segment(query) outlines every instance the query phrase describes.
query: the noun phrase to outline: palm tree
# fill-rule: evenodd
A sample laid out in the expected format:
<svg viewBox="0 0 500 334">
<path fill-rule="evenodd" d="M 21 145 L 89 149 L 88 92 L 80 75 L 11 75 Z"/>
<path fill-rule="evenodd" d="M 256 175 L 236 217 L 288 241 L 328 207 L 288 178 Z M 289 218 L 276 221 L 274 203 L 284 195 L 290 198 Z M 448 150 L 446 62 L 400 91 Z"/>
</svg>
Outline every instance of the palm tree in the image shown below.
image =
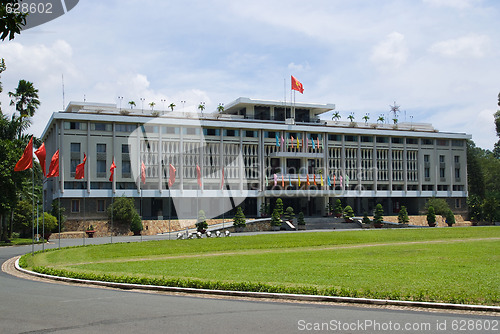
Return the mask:
<svg viewBox="0 0 500 334">
<path fill-rule="evenodd" d="M 150 108 L 151 106 L 152 112 L 154 110 L 154 106 L 157 104 L 154 102 L 150 102 L 152 103 L 149 103 Z"/>
<path fill-rule="evenodd" d="M 380 115 L 377 120 L 378 123 L 379 121 L 383 124 L 385 120 L 384 116 L 382 115 Z"/>
<path fill-rule="evenodd" d="M 176 106 L 174 103 L 172 103 L 168 106 L 171 110 L 172 112 Z"/>
<path fill-rule="evenodd" d="M 217 106 L 217 110 L 219 113 L 223 113 L 225 109 L 223 104 L 219 104 L 218 108 Z"/>
<path fill-rule="evenodd" d="M 366 115 L 361 118 L 364 120 L 365 120 L 365 125 L 367 123 L 370 117 L 369 118 L 369 114 L 364 114 Z"/>
<path fill-rule="evenodd" d="M 38 95 L 38 89 L 34 89 L 33 83 L 24 80 L 20 80 L 18 86 L 15 91 L 15 93 L 9 92 L 9 97 L 13 98 L 11 101 L 10 106 L 15 105 L 16 109 L 20 114 L 21 118 L 29 117 L 33 117 L 37 108 L 39 107 L 40 103 Z"/>
<path fill-rule="evenodd" d="M 354 122 L 354 115 L 351 113 L 347 118 L 352 122 Z"/>
<path fill-rule="evenodd" d="M 337 123 L 341 117 L 340 113 L 337 111 L 332 115 L 332 120 L 334 120 L 334 118 Z"/>
<path fill-rule="evenodd" d="M 131 109 L 136 106 L 136 103 L 133 101 L 129 101 L 128 104 L 129 104 Z"/>
<path fill-rule="evenodd" d="M 203 112 L 203 111 L 205 108 L 205 103 L 203 102 L 201 102 L 198 107 L 198 109 L 199 109 L 202 114 Z"/>
</svg>

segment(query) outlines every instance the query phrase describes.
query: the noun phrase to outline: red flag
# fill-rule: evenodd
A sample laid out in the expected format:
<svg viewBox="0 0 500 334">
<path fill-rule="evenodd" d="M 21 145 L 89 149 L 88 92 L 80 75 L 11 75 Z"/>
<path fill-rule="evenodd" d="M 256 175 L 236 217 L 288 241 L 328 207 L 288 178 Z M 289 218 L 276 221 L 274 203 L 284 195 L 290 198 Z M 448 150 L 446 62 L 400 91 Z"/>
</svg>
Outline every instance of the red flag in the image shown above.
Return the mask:
<svg viewBox="0 0 500 334">
<path fill-rule="evenodd" d="M 222 168 L 221 183 L 221 190 L 223 190 L 224 184 L 224 168 Z"/>
<path fill-rule="evenodd" d="M 202 187 L 201 174 L 201 169 L 197 164 L 196 168 L 197 176 L 197 181 L 200 188 Z"/>
<path fill-rule="evenodd" d="M 307 173 L 307 184 L 309 187 L 310 183 L 309 176 Z"/>
<path fill-rule="evenodd" d="M 317 185 L 316 180 L 316 176 L 314 173 L 313 180 L 314 185 L 318 186 Z"/>
<path fill-rule="evenodd" d="M 58 177 L 59 175 L 59 150 L 57 150 L 54 154 L 51 160 L 50 166 L 49 167 L 49 171 L 47 175 L 47 178 L 52 177 Z"/>
<path fill-rule="evenodd" d="M 38 159 L 44 176 L 46 176 L 46 162 L 45 164 L 46 158 L 46 151 L 44 143 L 42 143 L 42 145 L 34 152 Z"/>
<path fill-rule="evenodd" d="M 84 152 L 84 157 L 83 162 L 77 165 L 75 172 L 75 179 L 82 179 L 84 178 L 85 170 L 85 165 L 87 158 Z"/>
<path fill-rule="evenodd" d="M 14 171 L 23 171 L 25 170 L 33 167 L 33 137 L 31 137 L 31 138 L 25 149 L 23 154 L 19 161 L 15 164 Z"/>
<path fill-rule="evenodd" d="M 291 76 L 291 89 L 294 90 L 298 91 L 303 94 L 304 89 L 302 83 L 297 80 L 294 76 Z"/>
<path fill-rule="evenodd" d="M 114 169 L 116 169 L 116 166 L 114 161 L 114 159 L 110 168 L 111 175 L 110 176 L 109 181 L 112 182 L 113 180 L 114 173 Z"/>
<path fill-rule="evenodd" d="M 142 184 L 145 184 L 146 182 L 146 168 L 144 163 L 142 161 L 141 163 L 141 180 Z"/>
<path fill-rule="evenodd" d="M 284 176 L 282 173 L 282 186 L 284 189 Z"/>
<path fill-rule="evenodd" d="M 175 182 L 175 175 L 176 171 L 175 167 L 171 164 L 170 163 L 169 170 L 169 179 L 168 183 L 169 187 L 173 187 L 172 186 Z"/>
</svg>

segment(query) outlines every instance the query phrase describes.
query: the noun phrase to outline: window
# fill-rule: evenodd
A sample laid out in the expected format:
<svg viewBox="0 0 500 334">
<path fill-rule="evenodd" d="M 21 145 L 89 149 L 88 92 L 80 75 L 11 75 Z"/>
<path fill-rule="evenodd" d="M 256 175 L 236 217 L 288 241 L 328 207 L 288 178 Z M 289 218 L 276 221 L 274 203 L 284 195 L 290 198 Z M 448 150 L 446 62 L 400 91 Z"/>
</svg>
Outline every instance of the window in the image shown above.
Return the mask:
<svg viewBox="0 0 500 334">
<path fill-rule="evenodd" d="M 429 163 L 430 159 L 430 155 L 424 155 L 424 161 L 425 163 Z"/>
<path fill-rule="evenodd" d="M 361 136 L 361 142 L 373 142 L 373 137 L 369 136 Z"/>
<path fill-rule="evenodd" d="M 126 154 L 130 153 L 130 145 L 126 144 L 122 144 L 122 153 L 126 153 Z"/>
<path fill-rule="evenodd" d="M 81 144 L 79 143 L 71 143 L 70 145 L 70 149 L 72 153 L 80 153 Z"/>
<path fill-rule="evenodd" d="M 183 134 L 188 135 L 198 135 L 200 134 L 199 129 L 200 128 L 183 128 Z"/>
<path fill-rule="evenodd" d="M 455 168 L 455 179 L 460 179 L 460 168 Z"/>
<path fill-rule="evenodd" d="M 257 131 L 253 131 L 247 130 L 244 132 L 245 136 L 246 137 L 257 137 Z"/>
<path fill-rule="evenodd" d="M 167 134 L 177 134 L 178 136 L 179 132 L 180 132 L 178 127 L 162 127 L 162 133 Z"/>
<path fill-rule="evenodd" d="M 445 163 L 445 156 L 444 155 L 440 155 L 439 158 L 439 162 L 441 163 Z"/>
<path fill-rule="evenodd" d="M 129 161 L 122 161 L 122 177 L 125 178 L 130 178 L 131 176 L 131 162 Z"/>
<path fill-rule="evenodd" d="M 430 168 L 426 167 L 425 169 L 424 167 L 424 176 L 426 179 L 430 178 Z"/>
<path fill-rule="evenodd" d="M 97 202 L 96 209 L 97 207 L 97 212 L 105 212 L 105 200 L 103 199 L 98 199 Z"/>
<path fill-rule="evenodd" d="M 116 124 L 115 126 L 115 130 L 118 132 L 132 132 L 136 129 L 136 125 L 134 124 Z"/>
<path fill-rule="evenodd" d="M 340 142 L 342 139 L 341 135 L 331 134 L 328 135 L 328 140 L 331 141 L 336 141 Z"/>
<path fill-rule="evenodd" d="M 349 135 L 345 135 L 344 140 L 348 142 L 357 142 L 358 140 L 358 136 Z"/>
<path fill-rule="evenodd" d="M 428 146 L 430 145 L 434 145 L 434 140 L 432 139 L 425 139 L 425 138 L 421 140 L 423 146 L 424 145 Z"/>
<path fill-rule="evenodd" d="M 463 147 L 464 145 L 464 141 L 462 140 L 452 140 L 452 146 L 459 147 Z"/>
<path fill-rule="evenodd" d="M 403 143 L 403 139 L 399 137 L 392 137 L 391 140 L 392 143 L 397 144 L 401 144 Z"/>
<path fill-rule="evenodd" d="M 106 171 L 106 160 L 97 160 L 96 168 L 96 172 L 99 174 L 97 175 L 104 174 L 103 176 L 98 176 L 101 177 L 105 177 Z"/>
<path fill-rule="evenodd" d="M 276 136 L 276 132 L 272 131 L 266 131 L 264 132 L 265 138 L 275 138 Z"/>
<path fill-rule="evenodd" d="M 389 142 L 389 138 L 387 137 L 376 137 L 376 142 L 379 143 L 387 143 Z"/>
<path fill-rule="evenodd" d="M 455 201 L 455 208 L 460 209 L 458 208 L 462 208 L 462 199 L 458 198 L 456 198 Z"/>
<path fill-rule="evenodd" d="M 71 201 L 71 212 L 74 213 L 79 213 L 80 211 L 80 201 L 76 199 L 72 200 Z"/>
<path fill-rule="evenodd" d="M 79 122 L 65 122 L 64 125 L 64 129 L 67 130 L 87 130 L 87 123 Z"/>
<path fill-rule="evenodd" d="M 439 139 L 438 141 L 437 139 L 437 145 L 440 146 L 448 146 L 448 140 Z"/>
<path fill-rule="evenodd" d="M 440 168 L 440 178 L 445 178 L 445 168 Z"/>
<path fill-rule="evenodd" d="M 406 138 L 406 144 L 414 145 L 418 145 L 418 139 L 416 138 Z"/>
<path fill-rule="evenodd" d="M 224 136 L 231 137 L 238 137 L 239 135 L 239 130 L 231 129 L 225 129 L 224 132 Z"/>
<path fill-rule="evenodd" d="M 99 153 L 106 153 L 106 144 L 97 144 L 96 147 L 96 152 Z"/>
<path fill-rule="evenodd" d="M 204 128 L 203 130 L 203 134 L 206 136 L 220 136 L 220 131 L 219 129 L 211 128 Z"/>
<path fill-rule="evenodd" d="M 460 162 L 460 156 L 454 156 L 454 162 L 455 164 L 459 164 Z"/>
<path fill-rule="evenodd" d="M 93 123 L 93 130 L 98 131 L 111 131 L 111 124 L 107 123 Z"/>
</svg>

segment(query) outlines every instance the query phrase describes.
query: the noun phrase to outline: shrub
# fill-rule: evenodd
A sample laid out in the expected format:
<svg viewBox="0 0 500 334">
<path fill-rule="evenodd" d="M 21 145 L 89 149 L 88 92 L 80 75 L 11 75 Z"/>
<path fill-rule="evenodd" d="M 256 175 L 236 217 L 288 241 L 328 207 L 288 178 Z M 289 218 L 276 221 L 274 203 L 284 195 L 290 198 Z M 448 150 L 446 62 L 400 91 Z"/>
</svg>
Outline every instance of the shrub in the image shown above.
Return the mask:
<svg viewBox="0 0 500 334">
<path fill-rule="evenodd" d="M 371 222 L 371 221 L 368 216 L 367 212 L 364 212 L 364 215 L 362 221 L 363 224 L 370 224 Z"/>
<path fill-rule="evenodd" d="M 373 222 L 375 226 L 379 226 L 382 225 L 383 221 L 383 215 L 384 209 L 383 211 L 383 207 L 380 203 L 376 205 L 375 210 Z"/>
<path fill-rule="evenodd" d="M 42 233 L 43 229 L 43 225 L 45 225 L 45 233 L 49 233 L 58 232 L 58 227 L 57 218 L 50 214 L 51 213 L 44 212 L 44 217 L 40 216 L 38 221 L 39 227 L 39 232 Z M 35 226 L 37 222 L 35 217 L 34 225 L 35 223 Z"/>
<path fill-rule="evenodd" d="M 306 225 L 306 222 L 305 221 L 303 212 L 300 212 L 298 216 L 297 221 L 298 225 Z"/>
<path fill-rule="evenodd" d="M 281 220 L 279 212 L 277 208 L 276 207 L 273 211 L 273 213 L 271 219 L 271 225 L 274 226 L 281 226 Z"/>
<path fill-rule="evenodd" d="M 427 222 L 429 226 L 435 226 L 436 221 L 436 217 L 434 208 L 433 206 L 429 206 L 428 209 L 427 218 Z"/>
<path fill-rule="evenodd" d="M 453 213 L 451 209 L 450 209 L 445 213 L 446 223 L 451 227 L 454 223 L 455 225 L 455 218 Z"/>
<path fill-rule="evenodd" d="M 261 203 L 261 205 L 259 211 L 262 217 L 263 216 L 268 216 L 270 213 L 270 205 L 265 203 Z"/>
<path fill-rule="evenodd" d="M 132 219 L 132 221 L 130 225 L 130 230 L 136 234 L 140 233 L 143 230 L 143 226 L 142 221 L 139 215 L 137 213 Z"/>
<path fill-rule="evenodd" d="M 445 216 L 448 211 L 450 209 L 447 202 L 443 199 L 441 198 L 437 198 L 433 197 L 433 198 L 428 199 L 425 205 L 427 209 L 431 206 L 434 208 L 436 216 L 437 215 Z"/>
<path fill-rule="evenodd" d="M 113 204 L 108 207 L 108 215 L 109 219 L 113 218 L 113 224 L 125 226 L 130 226 L 134 217 L 138 214 L 135 208 L 134 201 L 133 199 L 122 196 L 115 199 Z"/>
<path fill-rule="evenodd" d="M 343 211 L 342 204 L 340 200 L 341 199 L 337 199 L 335 203 L 334 210 L 334 214 L 338 217 L 340 217 L 342 215 Z"/>
<path fill-rule="evenodd" d="M 243 211 L 241 207 L 238 207 L 236 213 L 234 217 L 233 224 L 236 227 L 245 227 L 246 225 L 246 218 Z"/>
<path fill-rule="evenodd" d="M 283 215 L 283 209 L 284 211 L 283 203 L 281 199 L 282 198 L 278 198 L 276 201 L 275 208 L 275 210 L 278 210 L 278 213 L 280 217 Z M 274 212 L 273 213 L 274 215 Z"/>
<path fill-rule="evenodd" d="M 291 222 L 293 222 L 295 214 L 294 215 L 294 211 L 292 207 L 287 207 L 285 214 L 285 219 Z"/>
<path fill-rule="evenodd" d="M 350 207 L 349 205 L 344 208 L 343 215 L 344 218 L 349 220 L 353 218 L 354 216 L 354 212 L 351 206 Z"/>
<path fill-rule="evenodd" d="M 409 223 L 409 219 L 406 207 L 404 206 L 402 206 L 398 215 L 398 223 L 403 224 L 407 224 Z"/>
<path fill-rule="evenodd" d="M 206 215 L 203 209 L 198 212 L 198 216 L 197 221 L 195 225 L 197 229 L 198 232 L 202 232 L 206 230 L 208 228 L 208 224 L 206 221 Z"/>
<path fill-rule="evenodd" d="M 18 232 L 21 237 L 31 237 L 31 224 L 33 217 L 33 207 L 31 202 L 27 200 L 20 200 L 17 204 L 14 210 L 13 217 L 13 225 L 14 231 Z"/>
</svg>

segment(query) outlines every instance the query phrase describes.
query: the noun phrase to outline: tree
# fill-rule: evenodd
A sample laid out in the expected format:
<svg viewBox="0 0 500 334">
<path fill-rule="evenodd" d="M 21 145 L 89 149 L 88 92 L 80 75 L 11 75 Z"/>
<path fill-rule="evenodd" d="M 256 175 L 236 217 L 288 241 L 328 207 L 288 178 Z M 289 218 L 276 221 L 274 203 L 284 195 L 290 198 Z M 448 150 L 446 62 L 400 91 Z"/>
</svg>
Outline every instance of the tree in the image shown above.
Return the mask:
<svg viewBox="0 0 500 334">
<path fill-rule="evenodd" d="M 134 109 L 132 108 L 136 106 L 136 105 L 135 101 L 129 101 L 128 104 L 130 105 L 130 109 Z"/>
<path fill-rule="evenodd" d="M 202 114 L 205 109 L 205 105 L 204 103 L 200 103 L 198 107 L 198 109 L 199 109 Z"/>
<path fill-rule="evenodd" d="M 363 224 L 370 224 L 371 222 L 371 221 L 368 216 L 368 213 L 366 212 L 364 212 L 364 215 L 362 221 Z"/>
<path fill-rule="evenodd" d="M 355 118 L 353 114 L 350 114 L 347 118 L 349 119 L 352 124 L 354 122 L 354 118 Z"/>
<path fill-rule="evenodd" d="M 401 208 L 398 215 L 398 223 L 402 224 L 406 224 L 405 225 L 409 223 L 409 219 L 407 211 L 406 206 L 401 206 Z"/>
<path fill-rule="evenodd" d="M 207 228 L 208 228 L 208 224 L 206 221 L 206 215 L 204 211 L 205 210 L 200 210 L 198 213 L 197 223 L 195 225 L 196 227 L 198 232 L 204 233 Z"/>
<path fill-rule="evenodd" d="M 344 209 L 343 214 L 344 219 L 351 221 L 354 216 L 354 212 L 351 206 L 347 205 Z"/>
<path fill-rule="evenodd" d="M 484 201 L 482 206 L 482 210 L 484 214 L 484 218 L 488 223 L 492 224 L 495 220 L 499 219 L 499 209 L 500 205 L 499 201 L 496 197 L 492 196 L 488 196 Z"/>
<path fill-rule="evenodd" d="M 455 218 L 453 213 L 451 209 L 450 209 L 446 212 L 445 216 L 446 218 L 446 222 L 450 228 L 454 223 L 455 225 Z"/>
<path fill-rule="evenodd" d="M 477 195 L 470 195 L 467 199 L 467 205 L 469 209 L 469 218 L 472 222 L 474 225 L 482 219 L 482 202 L 481 198 Z"/>
<path fill-rule="evenodd" d="M 39 230 L 41 234 L 44 230 L 46 234 L 54 233 L 58 232 L 58 222 L 56 217 L 47 212 L 43 212 L 44 217 L 40 216 L 38 220 Z M 38 224 L 37 223 L 36 219 L 35 217 L 34 225 Z"/>
<path fill-rule="evenodd" d="M 280 216 L 280 218 L 283 214 L 283 202 L 280 197 L 276 200 L 275 209 L 276 210 L 277 210 Z"/>
<path fill-rule="evenodd" d="M 66 221 L 66 217 L 64 214 L 66 209 L 64 207 L 60 207 L 59 205 L 59 201 L 53 200 L 51 206 L 51 214 L 58 219 L 59 222 L 60 220 L 61 227 L 63 226 Z"/>
<path fill-rule="evenodd" d="M 343 209 L 342 204 L 340 199 L 337 199 L 335 203 L 334 209 L 334 213 L 337 218 L 341 216 L 343 211 Z"/>
<path fill-rule="evenodd" d="M 13 0 L 9 1 L 3 0 L 0 3 L 0 15 L 1 19 L 0 30 L 0 38 L 3 42 L 8 35 L 10 41 L 15 38 L 15 34 L 20 34 L 22 27 L 26 25 L 26 18 L 28 13 L 17 12 L 13 11 L 8 12 L 8 8 L 13 9 L 14 5 L 19 3 L 19 0 Z"/>
<path fill-rule="evenodd" d="M 294 211 L 292 207 L 287 207 L 286 211 L 285 212 L 285 219 L 291 223 L 293 222 L 295 214 L 294 215 Z"/>
<path fill-rule="evenodd" d="M 39 107 L 40 103 L 38 99 L 38 89 L 34 89 L 33 83 L 25 80 L 20 80 L 16 89 L 15 92 L 9 92 L 9 97 L 13 98 L 11 101 L 10 105 L 15 105 L 16 110 L 20 113 L 21 118 L 29 117 L 33 117 L 37 108 Z"/>
<path fill-rule="evenodd" d="M 429 206 L 428 209 L 427 217 L 427 221 L 428 225 L 432 227 L 435 226 L 436 222 L 436 218 L 435 211 L 433 206 Z"/>
<path fill-rule="evenodd" d="M 14 210 L 13 217 L 13 221 L 14 231 L 20 233 L 21 237 L 31 237 L 32 229 L 31 225 L 33 217 L 33 206 L 31 200 L 20 200 L 17 204 Z"/>
<path fill-rule="evenodd" d="M 150 102 L 149 105 L 150 106 L 152 111 L 154 110 L 154 106 L 157 104 L 154 102 Z"/>
<path fill-rule="evenodd" d="M 436 214 L 438 215 L 445 216 L 448 211 L 450 209 L 445 199 L 432 197 L 434 198 L 432 198 L 428 199 L 425 205 L 426 210 L 431 206 L 434 208 Z"/>
<path fill-rule="evenodd" d="M 133 216 L 132 221 L 130 225 L 130 230 L 136 235 L 141 234 L 139 233 L 143 230 L 143 226 L 142 221 L 139 215 L 138 214 Z"/>
<path fill-rule="evenodd" d="M 334 111 L 336 112 L 332 115 L 332 120 L 336 119 L 335 120 L 337 123 L 341 117 L 340 113 L 338 111 Z"/>
<path fill-rule="evenodd" d="M 108 207 L 108 216 L 111 221 L 111 217 L 114 223 L 118 225 L 125 226 L 129 227 L 132 222 L 133 218 L 138 214 L 135 208 L 134 199 L 123 196 L 114 199 L 114 203 Z"/>
<path fill-rule="evenodd" d="M 297 221 L 298 225 L 306 225 L 306 224 L 303 212 L 301 211 L 298 216 Z"/>
<path fill-rule="evenodd" d="M 244 228 L 246 225 L 246 218 L 241 207 L 238 207 L 234 218 L 233 220 L 233 224 L 235 227 L 239 227 Z"/>
<path fill-rule="evenodd" d="M 384 211 L 382 206 L 380 203 L 376 205 L 375 209 L 373 222 L 375 227 L 381 227 L 383 223 L 383 213 Z"/>
<path fill-rule="evenodd" d="M 467 177 L 469 194 L 472 195 L 478 196 L 479 199 L 483 200 L 485 196 L 485 183 L 483 170 L 481 164 L 480 158 L 483 154 L 482 150 L 476 147 L 475 143 L 471 140 L 468 140 L 466 144 L 467 152 Z"/>
<path fill-rule="evenodd" d="M 385 120 L 384 115 L 383 117 L 382 115 L 378 117 L 377 122 L 378 123 L 379 122 L 383 124 Z"/>
<path fill-rule="evenodd" d="M 276 207 L 273 211 L 271 218 L 271 225 L 274 226 L 281 226 L 281 221 L 280 214 L 277 208 Z"/>
<path fill-rule="evenodd" d="M 367 123 L 370 118 L 368 114 L 367 114 L 361 118 L 365 121 L 365 125 Z"/>
<path fill-rule="evenodd" d="M 169 106 L 169 107 L 171 110 L 172 112 L 176 106 L 174 103 L 171 103 Z"/>
</svg>

